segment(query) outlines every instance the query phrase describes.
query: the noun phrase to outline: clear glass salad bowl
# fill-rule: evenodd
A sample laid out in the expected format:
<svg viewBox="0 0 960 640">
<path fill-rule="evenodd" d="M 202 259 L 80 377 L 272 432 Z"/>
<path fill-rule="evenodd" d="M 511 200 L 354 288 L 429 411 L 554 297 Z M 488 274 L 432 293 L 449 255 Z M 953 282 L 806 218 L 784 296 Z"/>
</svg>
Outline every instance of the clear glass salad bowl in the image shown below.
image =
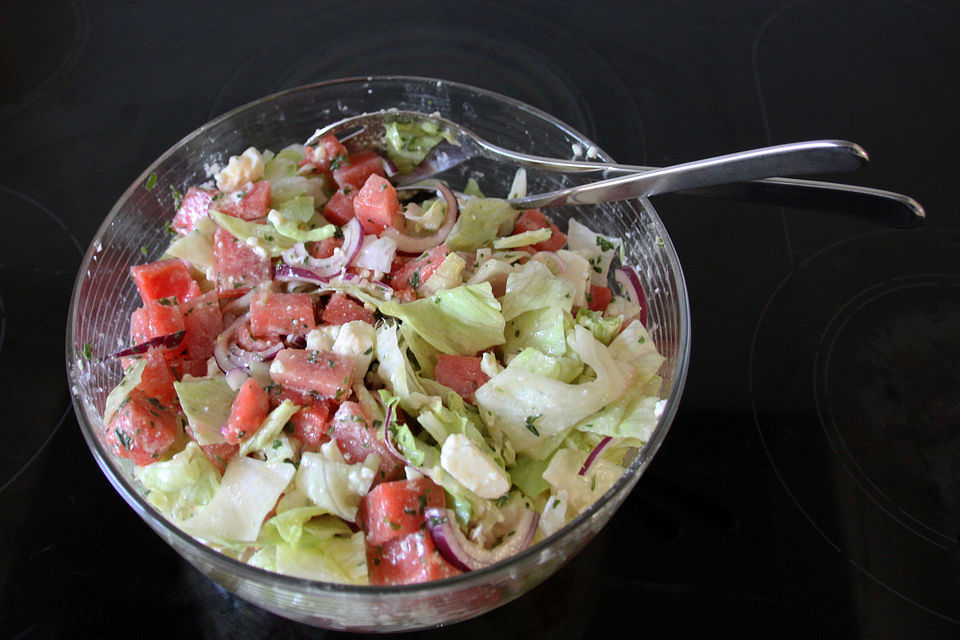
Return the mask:
<svg viewBox="0 0 960 640">
<path fill-rule="evenodd" d="M 465 620 L 504 604 L 537 586 L 577 553 L 606 524 L 631 491 L 662 442 L 677 409 L 688 365 L 690 332 L 688 298 L 679 260 L 662 223 L 647 199 L 549 211 L 556 221 L 574 216 L 597 232 L 624 238 L 627 263 L 636 266 L 648 299 L 648 327 L 667 361 L 662 369 L 666 407 L 652 436 L 617 483 L 591 507 L 555 535 L 494 566 L 441 581 L 415 585 L 383 587 L 329 584 L 281 575 L 250 566 L 219 553 L 191 538 L 147 503 L 127 461 L 114 456 L 101 439 L 101 415 L 107 395 L 120 378 L 120 364 L 84 357 L 84 345 L 92 345 L 93 354 L 109 354 L 127 345 L 129 315 L 140 303 L 128 271 L 132 265 L 158 258 L 170 241 L 164 225 L 174 214 L 175 193 L 204 180 L 211 163 L 224 164 L 229 155 L 240 153 L 249 146 L 276 151 L 291 143 L 303 142 L 318 127 L 350 115 L 392 107 L 441 113 L 498 145 L 539 155 L 568 158 L 577 144 L 583 150 L 595 145 L 586 137 L 544 112 L 502 95 L 460 84 L 426 78 L 384 77 L 337 80 L 291 89 L 239 107 L 190 133 L 149 166 L 119 199 L 102 224 L 87 251 L 74 287 L 66 338 L 66 362 L 76 413 L 86 442 L 105 475 L 122 497 L 161 538 L 204 574 L 239 597 L 282 616 L 320 627 L 384 632 L 417 629 Z M 473 175 L 487 195 L 506 195 L 516 168 L 480 159 L 448 171 L 449 183 L 461 187 Z M 527 172 L 530 193 L 579 184 L 584 178 L 558 174 Z"/>
</svg>

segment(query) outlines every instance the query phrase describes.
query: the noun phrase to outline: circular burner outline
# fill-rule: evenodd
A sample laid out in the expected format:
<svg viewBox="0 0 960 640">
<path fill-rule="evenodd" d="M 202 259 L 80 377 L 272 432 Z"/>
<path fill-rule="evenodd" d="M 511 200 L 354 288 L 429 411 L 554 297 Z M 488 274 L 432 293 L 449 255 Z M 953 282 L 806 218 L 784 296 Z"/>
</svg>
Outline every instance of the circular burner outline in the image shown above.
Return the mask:
<svg viewBox="0 0 960 640">
<path fill-rule="evenodd" d="M 646 126 L 642 118 L 634 96 L 620 74 L 586 41 L 576 38 L 576 33 L 565 26 L 549 19 L 545 16 L 538 16 L 545 27 L 565 36 L 586 52 L 592 55 L 596 62 L 603 65 L 602 71 L 606 80 L 605 85 L 612 86 L 619 104 L 626 107 L 620 111 L 631 114 L 629 125 L 639 141 L 641 160 L 647 156 L 648 150 Z M 239 96 L 238 101 L 227 105 L 222 104 L 229 86 L 235 83 L 247 67 L 267 50 L 281 42 L 286 32 L 282 31 L 270 40 L 263 43 L 257 50 L 247 55 L 226 80 L 212 102 L 207 117 L 212 118 L 251 100 L 258 99 L 264 90 L 250 96 Z M 598 138 L 597 121 L 598 115 L 588 108 L 580 83 L 575 82 L 560 66 L 547 59 L 547 67 L 551 74 L 563 82 L 584 123 L 569 123 L 590 138 Z M 303 66 L 308 54 L 305 54 L 276 77 L 282 79 L 281 84 L 272 83 L 273 91 L 284 89 L 295 71 Z M 471 5 L 485 4 L 492 10 L 503 12 L 506 7 L 486 2 Z M 372 76 L 389 75 L 419 75 L 408 73 L 381 73 L 367 74 Z M 517 17 L 529 18 L 529 14 L 517 14 Z M 313 81 L 327 80 L 332 78 L 317 78 Z M 539 54 L 538 59 L 547 57 Z M 293 25 L 301 25 L 300 21 Z"/>
<path fill-rule="evenodd" d="M 0 107 L 0 119 L 10 117 L 36 101 L 48 92 L 74 68 L 91 31 L 89 18 L 82 3 L 75 0 L 68 0 L 69 5 L 72 9 L 75 17 L 75 25 L 73 39 L 64 57 L 56 68 L 39 84 L 32 88 L 15 102 Z"/>
<path fill-rule="evenodd" d="M 755 426 L 765 454 L 779 482 L 801 514 L 828 545 L 844 557 L 847 562 L 883 588 L 924 611 L 960 626 L 960 620 L 930 608 L 899 591 L 876 576 L 853 558 L 821 528 L 803 506 L 788 484 L 775 460 L 763 431 L 757 406 L 754 382 L 754 366 L 757 349 L 757 340 L 763 324 L 774 302 L 788 282 L 804 267 L 828 252 L 846 244 L 873 236 L 890 233 L 890 230 L 876 230 L 841 240 L 827 246 L 812 254 L 791 268 L 784 278 L 777 284 L 760 313 L 751 340 L 748 372 L 748 389 Z M 877 286 L 860 291 L 862 293 Z"/>
<path fill-rule="evenodd" d="M 878 498 L 877 494 L 885 499 L 890 499 L 861 467 L 847 446 L 844 438 L 834 419 L 830 401 L 821 396 L 821 389 L 828 389 L 830 361 L 837 340 L 846 325 L 860 309 L 885 296 L 920 287 L 931 287 L 945 284 L 960 288 L 960 276 L 948 274 L 921 273 L 884 280 L 856 294 L 846 301 L 827 323 L 820 338 L 814 358 L 814 405 L 825 437 L 833 449 L 836 456 L 850 477 L 880 510 L 911 532 L 944 551 L 949 551 L 955 544 L 955 539 L 923 522 L 898 505 L 891 506 L 922 528 L 943 539 L 949 544 L 942 544 L 903 520 Z M 823 350 L 824 339 L 833 332 L 828 346 Z M 827 416 L 821 408 L 825 405 L 827 409 Z"/>
<path fill-rule="evenodd" d="M 0 191 L 25 201 L 42 212 L 55 222 L 64 232 L 76 248 L 79 256 L 83 256 L 83 250 L 78 240 L 65 224 L 60 217 L 48 208 L 33 198 L 8 187 L 0 185 Z M 73 410 L 72 403 L 68 403 L 56 424 L 51 430 L 47 437 L 23 466 L 6 481 L 0 488 L 0 494 L 16 481 L 32 464 L 46 448 L 60 429 L 67 417 Z M 0 298 L 0 334 L 0 346 L 2 346 L 2 340 L 5 335 L 5 312 L 2 306 L 2 298 Z"/>
</svg>

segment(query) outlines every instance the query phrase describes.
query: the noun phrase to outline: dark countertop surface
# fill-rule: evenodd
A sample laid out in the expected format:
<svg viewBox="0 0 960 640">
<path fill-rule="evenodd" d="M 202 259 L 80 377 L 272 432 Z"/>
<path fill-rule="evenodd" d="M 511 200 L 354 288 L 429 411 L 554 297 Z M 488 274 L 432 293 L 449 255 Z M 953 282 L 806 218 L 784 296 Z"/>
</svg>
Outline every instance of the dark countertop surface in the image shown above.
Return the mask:
<svg viewBox="0 0 960 640">
<path fill-rule="evenodd" d="M 295 638 L 335 635 L 284 620 L 235 598 L 200 574 L 157 538 L 110 487 L 81 439 L 65 380 L 62 339 L 71 288 L 82 253 L 111 206 L 143 169 L 176 141 L 217 114 L 283 88 L 339 77 L 400 73 L 466 82 L 528 101 L 582 130 L 619 161 L 657 166 L 769 144 L 816 138 L 843 138 L 861 143 L 873 158 L 868 168 L 836 179 L 911 194 L 929 211 L 924 226 L 904 232 L 819 213 L 672 195 L 653 199 L 684 263 L 693 312 L 693 354 L 683 403 L 661 451 L 613 521 L 575 560 L 530 594 L 475 620 L 415 635 L 427 637 L 960 638 L 960 213 L 955 203 L 960 82 L 960 6 L 951 2 L 874 1 L 616 2 L 358 2 L 119 3 L 90 0 L 43 0 L 0 6 L 0 257 L 0 368 L 4 403 L 0 455 L 0 638 L 115 637 Z"/>
</svg>

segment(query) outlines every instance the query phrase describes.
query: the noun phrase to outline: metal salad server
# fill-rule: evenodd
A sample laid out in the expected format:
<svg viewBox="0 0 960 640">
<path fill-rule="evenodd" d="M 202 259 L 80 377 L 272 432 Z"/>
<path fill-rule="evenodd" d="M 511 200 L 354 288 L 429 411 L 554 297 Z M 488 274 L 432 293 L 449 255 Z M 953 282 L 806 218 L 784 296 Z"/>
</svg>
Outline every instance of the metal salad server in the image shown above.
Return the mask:
<svg viewBox="0 0 960 640">
<path fill-rule="evenodd" d="M 867 161 L 867 153 L 855 143 L 840 141 L 816 141 L 769 147 L 686 163 L 665 169 L 589 161 L 553 159 L 505 149 L 486 141 L 462 126 L 438 115 L 390 109 L 350 117 L 318 130 L 306 143 L 311 143 L 323 135 L 352 132 L 341 140 L 351 152 L 384 148 L 385 125 L 391 122 L 432 123 L 453 136 L 457 144 L 441 141 L 412 172 L 392 178 L 397 185 L 410 185 L 478 156 L 515 163 L 528 168 L 563 173 L 597 173 L 607 180 L 516 200 L 516 206 L 530 207 L 585 204 L 678 191 L 693 195 L 782 206 L 817 209 L 901 228 L 915 227 L 925 219 L 925 212 L 919 203 L 906 195 L 859 186 L 772 176 L 857 169 Z"/>
</svg>

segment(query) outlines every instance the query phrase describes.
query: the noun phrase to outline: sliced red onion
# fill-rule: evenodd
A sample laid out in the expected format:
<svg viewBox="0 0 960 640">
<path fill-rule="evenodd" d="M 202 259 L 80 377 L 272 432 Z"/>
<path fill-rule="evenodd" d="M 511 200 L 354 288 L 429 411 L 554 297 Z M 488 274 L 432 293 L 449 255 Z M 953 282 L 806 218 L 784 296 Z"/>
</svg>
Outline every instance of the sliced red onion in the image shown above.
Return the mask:
<svg viewBox="0 0 960 640">
<path fill-rule="evenodd" d="M 615 270 L 614 278 L 621 286 L 623 290 L 632 302 L 640 307 L 639 321 L 646 327 L 647 313 L 647 303 L 645 294 L 638 275 L 633 267 L 621 266 Z"/>
<path fill-rule="evenodd" d="M 491 549 L 487 549 L 467 539 L 457 524 L 455 515 L 450 509 L 430 508 L 425 511 L 426 526 L 438 550 L 445 559 L 460 570 L 469 571 L 484 568 L 511 556 L 527 548 L 533 540 L 540 514 L 528 509 L 524 509 L 513 532 L 506 541 Z"/>
<path fill-rule="evenodd" d="M 307 271 L 317 278 L 328 278 L 336 274 L 353 261 L 360 249 L 364 235 L 362 227 L 357 219 L 353 217 L 343 228 L 344 241 L 342 246 L 335 250 L 333 255 L 327 258 L 319 259 L 313 257 L 307 252 L 303 243 L 295 243 L 293 247 L 281 253 L 281 258 L 286 265 Z"/>
<path fill-rule="evenodd" d="M 293 266 L 288 264 L 282 263 L 277 265 L 274 272 L 274 279 L 281 282 L 302 281 L 321 285 L 329 283 L 330 277 L 319 277 L 316 272 L 306 268 Z"/>
<path fill-rule="evenodd" d="M 550 270 L 552 273 L 559 274 L 565 272 L 566 268 L 566 264 L 555 252 L 549 251 L 541 251 L 534 254 L 531 259 L 541 262 L 545 264 L 548 262 L 556 268 Z"/>
<path fill-rule="evenodd" d="M 609 436 L 605 436 L 590 453 L 577 474 L 581 476 L 585 475 L 607 447 L 613 439 Z"/>
<path fill-rule="evenodd" d="M 151 348 L 173 349 L 180 345 L 185 335 L 185 331 L 181 330 L 176 332 L 159 336 L 107 356 L 103 359 L 109 359 L 125 357 L 146 353 Z"/>
<path fill-rule="evenodd" d="M 239 367 L 235 367 L 226 373 L 226 383 L 235 391 L 239 390 L 249 377 L 246 371 Z"/>
<path fill-rule="evenodd" d="M 302 349 L 306 349 L 306 337 L 302 335 L 298 335 L 294 336 L 285 336 L 284 342 L 288 348 Z"/>
<path fill-rule="evenodd" d="M 244 314 L 248 311 L 254 294 L 256 290 L 253 289 L 238 298 L 232 300 L 223 307 L 223 315 L 231 314 L 235 316 L 239 316 Z"/>
<path fill-rule="evenodd" d="M 378 237 L 369 235 L 364 237 L 362 244 L 352 264 L 357 267 L 386 273 L 390 273 L 398 242 L 389 237 Z"/>
<path fill-rule="evenodd" d="M 384 421 L 384 439 L 387 447 L 391 454 L 404 464 L 404 465 L 419 469 L 419 468 L 412 464 L 393 442 L 389 426 L 393 417 L 394 407 L 393 403 L 387 405 Z"/>
<path fill-rule="evenodd" d="M 235 343 L 231 345 L 230 341 L 237 329 L 248 320 L 250 314 L 245 314 L 235 320 L 217 337 L 214 348 L 214 358 L 221 371 L 226 373 L 235 368 L 240 368 L 246 371 L 250 370 L 251 362 L 266 362 L 272 360 L 285 346 L 280 342 L 262 351 L 247 351 L 238 347 Z"/>
<path fill-rule="evenodd" d="M 381 157 L 382 162 L 385 174 L 387 178 L 391 178 L 397 175 L 399 171 L 395 165 L 388 159 L 384 157 Z"/>
<path fill-rule="evenodd" d="M 392 227 L 385 230 L 381 235 L 395 239 L 398 251 L 408 254 L 419 254 L 444 242 L 449 235 L 457 218 L 459 210 L 456 197 L 450 189 L 442 182 L 436 181 L 434 185 L 439 195 L 445 199 L 446 207 L 444 222 L 436 232 L 427 236 L 413 236 L 407 235 Z"/>
</svg>

